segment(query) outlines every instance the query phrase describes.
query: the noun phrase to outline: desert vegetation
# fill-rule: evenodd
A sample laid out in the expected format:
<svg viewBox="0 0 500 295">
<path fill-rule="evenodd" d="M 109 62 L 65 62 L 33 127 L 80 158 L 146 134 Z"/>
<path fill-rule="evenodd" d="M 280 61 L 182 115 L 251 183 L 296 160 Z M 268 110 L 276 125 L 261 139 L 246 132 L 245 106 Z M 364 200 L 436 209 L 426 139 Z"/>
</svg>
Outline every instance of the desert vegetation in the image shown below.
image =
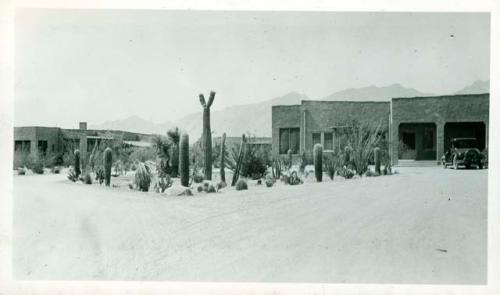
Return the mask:
<svg viewBox="0 0 500 295">
<path fill-rule="evenodd" d="M 176 127 L 166 131 L 164 135 L 155 135 L 151 140 L 151 146 L 133 147 L 125 144 L 121 138 L 113 138 L 97 140 L 83 154 L 74 143 L 67 143 L 67 147 L 73 147 L 71 153 L 41 157 L 38 153 L 17 155 L 14 165 L 22 176 L 30 170 L 36 173 L 44 173 L 44 168 L 52 166 L 52 173 L 60 173 L 60 168 L 54 164 L 68 165 L 67 178 L 73 182 L 104 185 L 113 188 L 124 186 L 130 189 L 145 192 L 151 191 L 173 195 L 193 195 L 192 191 L 199 193 L 215 193 L 227 188 L 226 178 L 229 178 L 230 186 L 235 190 L 250 190 L 252 183 L 270 188 L 274 187 L 278 182 L 287 185 L 300 185 L 306 182 L 325 182 L 324 173 L 332 182 L 336 176 L 346 179 L 367 176 L 375 176 L 392 174 L 389 160 L 388 145 L 385 139 L 386 130 L 382 130 L 379 124 L 367 124 L 353 121 L 336 133 L 336 147 L 332 150 L 325 150 L 321 144 L 316 144 L 312 150 L 306 150 L 297 155 L 290 149 L 284 155 L 272 155 L 269 146 L 256 144 L 252 134 L 242 134 L 239 145 L 233 143 L 229 149 L 226 145 L 226 133 L 222 134 L 221 140 L 213 144 L 210 123 L 210 110 L 215 98 L 215 92 L 211 91 L 207 102 L 201 93 L 198 98 L 203 109 L 202 136 L 190 144 L 190 136 Z M 374 165 L 374 170 L 369 169 L 370 165 Z"/>
</svg>

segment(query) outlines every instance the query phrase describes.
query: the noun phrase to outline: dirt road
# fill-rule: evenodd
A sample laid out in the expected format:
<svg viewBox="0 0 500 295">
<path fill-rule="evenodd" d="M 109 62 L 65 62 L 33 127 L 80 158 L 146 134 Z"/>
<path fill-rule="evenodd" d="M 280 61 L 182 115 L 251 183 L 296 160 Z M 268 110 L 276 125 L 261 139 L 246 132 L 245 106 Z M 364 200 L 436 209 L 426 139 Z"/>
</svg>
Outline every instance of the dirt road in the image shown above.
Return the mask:
<svg viewBox="0 0 500 295">
<path fill-rule="evenodd" d="M 251 184 L 248 191 L 238 192 L 230 190 L 221 193 L 186 197 L 168 197 L 153 193 L 144 193 L 71 183 L 62 175 L 14 176 L 14 275 L 16 279 L 123 280 L 237 281 L 384 283 L 479 284 L 486 283 L 487 243 L 487 170 L 446 170 L 434 167 L 423 168 L 399 168 L 399 175 L 319 183 L 268 188 Z"/>
</svg>

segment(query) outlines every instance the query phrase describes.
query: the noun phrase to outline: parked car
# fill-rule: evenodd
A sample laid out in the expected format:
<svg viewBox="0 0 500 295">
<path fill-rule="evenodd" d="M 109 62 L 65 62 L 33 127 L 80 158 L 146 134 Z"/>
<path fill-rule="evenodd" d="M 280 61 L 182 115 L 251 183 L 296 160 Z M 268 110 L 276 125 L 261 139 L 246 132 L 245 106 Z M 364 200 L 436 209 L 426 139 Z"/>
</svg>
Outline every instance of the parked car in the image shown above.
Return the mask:
<svg viewBox="0 0 500 295">
<path fill-rule="evenodd" d="M 451 166 L 455 169 L 457 169 L 461 166 L 465 166 L 467 169 L 472 167 L 481 169 L 487 165 L 487 156 L 480 151 L 478 141 L 476 138 L 452 138 L 451 141 L 451 148 L 443 155 L 441 160 L 444 168 Z"/>
</svg>

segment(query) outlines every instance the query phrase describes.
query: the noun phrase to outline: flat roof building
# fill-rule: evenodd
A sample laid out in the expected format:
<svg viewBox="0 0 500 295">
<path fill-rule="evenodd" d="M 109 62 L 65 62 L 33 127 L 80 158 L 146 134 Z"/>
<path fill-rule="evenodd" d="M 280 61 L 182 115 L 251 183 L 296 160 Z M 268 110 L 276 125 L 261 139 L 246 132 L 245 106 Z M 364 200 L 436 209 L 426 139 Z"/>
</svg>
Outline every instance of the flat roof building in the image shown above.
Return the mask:
<svg viewBox="0 0 500 295">
<path fill-rule="evenodd" d="M 321 143 L 326 152 L 331 152 L 340 146 L 339 135 L 343 129 L 353 121 L 374 126 L 380 126 L 389 142 L 388 148 L 392 164 L 397 164 L 399 160 L 432 160 L 438 161 L 449 146 L 451 139 L 457 137 L 474 137 L 478 140 L 481 151 L 488 148 L 489 93 L 473 95 L 457 95 L 407 98 L 394 98 L 389 101 L 378 102 L 372 101 L 325 101 L 303 100 L 300 105 L 285 105 L 272 107 L 272 150 L 274 156 L 286 154 L 289 149 L 295 155 L 303 152 L 310 153 L 315 143 Z"/>
</svg>

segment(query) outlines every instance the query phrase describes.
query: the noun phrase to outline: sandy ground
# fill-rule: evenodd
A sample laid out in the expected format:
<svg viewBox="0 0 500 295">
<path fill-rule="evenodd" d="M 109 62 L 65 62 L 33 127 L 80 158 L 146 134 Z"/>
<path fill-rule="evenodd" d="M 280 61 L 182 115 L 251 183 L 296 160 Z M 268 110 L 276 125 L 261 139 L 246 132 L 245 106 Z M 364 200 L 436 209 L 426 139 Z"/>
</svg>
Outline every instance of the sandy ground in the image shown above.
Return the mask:
<svg viewBox="0 0 500 295">
<path fill-rule="evenodd" d="M 322 183 L 307 182 L 299 186 L 279 185 L 271 189 L 251 183 L 248 191 L 237 192 L 230 188 L 215 194 L 205 194 L 188 197 L 169 197 L 154 193 L 141 193 L 119 188 L 108 188 L 97 185 L 90 186 L 66 180 L 65 175 L 14 176 L 14 226 L 13 268 L 15 279 L 114 280 L 227 281 L 254 282 L 270 281 L 283 282 L 410 283 L 453 284 L 486 284 L 487 254 L 487 170 L 445 170 L 437 167 L 415 168 L 398 168 L 400 173 L 392 176 L 346 180 L 340 178 Z"/>
</svg>

